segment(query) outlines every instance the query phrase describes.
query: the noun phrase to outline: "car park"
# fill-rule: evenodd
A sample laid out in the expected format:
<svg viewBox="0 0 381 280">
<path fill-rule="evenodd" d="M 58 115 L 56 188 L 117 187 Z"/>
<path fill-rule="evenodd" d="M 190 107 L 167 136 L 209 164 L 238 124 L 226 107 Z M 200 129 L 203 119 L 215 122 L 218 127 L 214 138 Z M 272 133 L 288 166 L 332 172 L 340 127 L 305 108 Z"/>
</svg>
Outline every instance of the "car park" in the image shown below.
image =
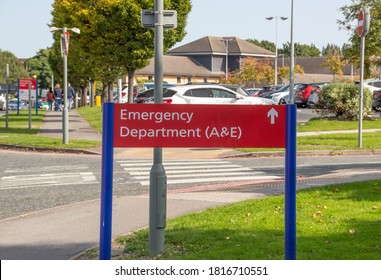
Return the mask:
<svg viewBox="0 0 381 280">
<path fill-rule="evenodd" d="M 289 97 L 290 89 L 289 85 L 279 90 L 281 91 L 275 92 L 275 93 L 271 95 L 271 99 L 277 103 L 278 104 L 287 104 L 288 102 Z M 296 94 L 299 90 L 305 86 L 305 84 L 295 84 L 294 87 L 294 94 Z"/>
<path fill-rule="evenodd" d="M 245 105 L 243 104 L 260 105 L 275 105 L 276 103 L 271 100 L 263 98 L 257 97 L 244 96 L 236 92 L 222 86 L 209 84 L 208 85 L 204 84 L 205 85 L 187 85 L 169 88 L 163 95 L 163 103 L 168 104 L 238 104 Z"/>
</svg>

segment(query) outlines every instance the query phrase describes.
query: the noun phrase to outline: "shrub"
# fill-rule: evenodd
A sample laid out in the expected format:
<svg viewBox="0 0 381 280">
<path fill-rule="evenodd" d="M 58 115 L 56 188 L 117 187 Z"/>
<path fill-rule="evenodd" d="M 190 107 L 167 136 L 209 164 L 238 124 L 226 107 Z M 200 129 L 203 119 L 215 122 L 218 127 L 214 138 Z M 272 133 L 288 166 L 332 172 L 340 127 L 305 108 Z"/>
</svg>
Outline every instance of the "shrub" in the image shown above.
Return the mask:
<svg viewBox="0 0 381 280">
<path fill-rule="evenodd" d="M 358 120 L 359 110 L 359 93 L 360 89 L 359 85 L 351 83 L 333 83 L 327 85 L 323 87 L 321 92 L 319 95 L 319 100 L 315 107 L 316 111 L 322 116 L 335 115 L 337 118 L 345 120 Z M 363 90 L 363 117 L 371 116 L 372 93 L 370 90 L 364 87 Z"/>
</svg>

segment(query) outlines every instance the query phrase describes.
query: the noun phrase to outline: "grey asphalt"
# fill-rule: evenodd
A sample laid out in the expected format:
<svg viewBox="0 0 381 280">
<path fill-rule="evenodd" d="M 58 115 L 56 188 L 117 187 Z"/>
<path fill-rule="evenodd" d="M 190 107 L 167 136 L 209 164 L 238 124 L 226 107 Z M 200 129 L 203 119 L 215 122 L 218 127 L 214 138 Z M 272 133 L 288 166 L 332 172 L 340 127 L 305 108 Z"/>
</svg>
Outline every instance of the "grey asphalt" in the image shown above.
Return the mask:
<svg viewBox="0 0 381 280">
<path fill-rule="evenodd" d="M 99 244 L 100 216 L 100 199 L 62 206 L 6 219 L 0 221 L 0 259 L 7 260 L 62 260 L 74 258 L 82 252 Z M 169 191 L 167 198 L 167 217 L 176 217 L 184 214 L 243 200 L 259 198 L 269 195 L 283 192 L 283 183 L 266 184 L 266 187 L 252 185 L 246 186 L 245 191 L 237 191 L 233 188 L 216 191 L 196 188 L 183 191 Z M 136 230 L 148 225 L 148 212 L 149 198 L 148 195 L 134 196 L 113 197 L 113 238 Z M 241 153 L 228 149 L 165 149 L 162 156 L 168 158 L 217 158 L 229 156 L 239 156 Z M 69 114 L 69 139 L 80 139 L 101 141 L 101 136 L 80 116 L 76 110 L 71 110 Z M 62 112 L 46 112 L 39 135 L 62 138 Z M 152 158 L 152 149 L 115 149 L 115 158 Z M 333 178 L 315 181 L 300 180 L 297 185 L 298 189 L 312 186 L 353 181 L 353 178 Z M 373 178 L 359 176 L 354 179 L 360 181 Z M 100 149 L 95 149 L 88 152 L 100 153 Z"/>
</svg>

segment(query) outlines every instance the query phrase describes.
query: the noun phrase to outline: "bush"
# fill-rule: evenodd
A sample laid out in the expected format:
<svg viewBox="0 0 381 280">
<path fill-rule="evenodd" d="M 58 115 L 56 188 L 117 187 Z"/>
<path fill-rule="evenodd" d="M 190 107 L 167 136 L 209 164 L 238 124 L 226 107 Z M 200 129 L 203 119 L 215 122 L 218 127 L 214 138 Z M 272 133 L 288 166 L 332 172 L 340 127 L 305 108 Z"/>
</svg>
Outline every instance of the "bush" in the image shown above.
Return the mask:
<svg viewBox="0 0 381 280">
<path fill-rule="evenodd" d="M 359 85 L 351 83 L 333 83 L 327 85 L 323 87 L 319 96 L 319 101 L 315 106 L 316 112 L 323 116 L 334 115 L 338 118 L 345 120 L 358 120 L 359 110 L 359 93 L 360 89 Z M 370 90 L 364 87 L 363 90 L 363 117 L 371 116 L 372 93 Z"/>
</svg>

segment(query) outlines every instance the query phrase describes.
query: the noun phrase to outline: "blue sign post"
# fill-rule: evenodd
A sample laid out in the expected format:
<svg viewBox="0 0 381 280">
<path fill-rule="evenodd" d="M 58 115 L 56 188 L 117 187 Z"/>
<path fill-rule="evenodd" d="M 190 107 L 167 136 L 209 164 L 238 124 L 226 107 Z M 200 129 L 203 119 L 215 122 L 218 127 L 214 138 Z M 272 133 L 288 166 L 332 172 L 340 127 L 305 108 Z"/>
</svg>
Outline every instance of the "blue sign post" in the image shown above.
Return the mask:
<svg viewBox="0 0 381 280">
<path fill-rule="evenodd" d="M 100 237 L 100 251 L 99 260 L 111 260 L 112 221 L 112 209 L 113 187 L 113 164 L 114 152 L 113 148 L 114 128 L 114 103 L 103 103 L 103 110 L 102 133 L 102 168 L 101 191 L 101 206 Z"/>
<path fill-rule="evenodd" d="M 296 122 L 296 105 L 294 104 L 287 105 L 286 118 L 286 138 L 285 161 L 285 260 L 296 260 Z"/>
</svg>

